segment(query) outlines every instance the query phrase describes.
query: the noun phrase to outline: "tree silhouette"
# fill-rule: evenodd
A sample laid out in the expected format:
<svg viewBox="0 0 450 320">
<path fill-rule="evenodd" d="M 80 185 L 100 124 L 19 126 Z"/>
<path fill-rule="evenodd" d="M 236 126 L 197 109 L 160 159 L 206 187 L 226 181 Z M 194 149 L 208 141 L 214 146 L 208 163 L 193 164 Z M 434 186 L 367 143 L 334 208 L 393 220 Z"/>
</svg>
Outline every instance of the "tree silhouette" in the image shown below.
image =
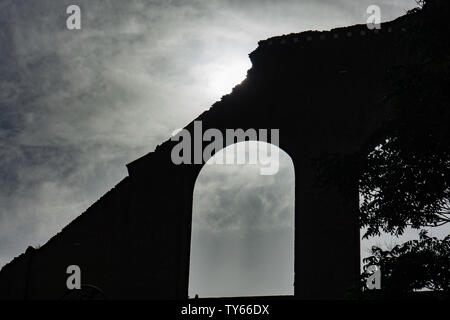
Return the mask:
<svg viewBox="0 0 450 320">
<path fill-rule="evenodd" d="M 409 40 L 409 45 L 415 58 L 401 66 L 390 69 L 390 78 L 392 90 L 384 101 L 395 106 L 395 115 L 380 131 L 379 135 L 382 139 L 367 157 L 360 181 L 360 192 L 363 197 L 361 208 L 361 224 L 369 228 L 365 236 L 377 235 L 382 231 L 401 235 L 407 226 L 418 228 L 425 226 L 436 226 L 450 222 L 450 133 L 449 129 L 450 117 L 449 106 L 450 70 L 449 25 L 445 20 L 434 19 L 427 14 L 414 25 L 417 31 Z M 423 10 L 427 9 L 427 1 Z"/>
<path fill-rule="evenodd" d="M 361 226 L 367 228 L 365 238 L 385 232 L 401 236 L 407 226 L 417 229 L 427 226 L 440 226 L 450 222 L 450 93 L 450 47 L 448 39 L 450 32 L 448 20 L 449 4 L 444 1 L 421 1 L 423 9 L 410 12 L 419 16 L 412 27 L 416 30 L 406 42 L 411 54 L 411 59 L 400 66 L 395 66 L 389 70 L 389 79 L 392 90 L 386 97 L 385 102 L 396 106 L 393 118 L 382 127 L 364 164 L 360 181 L 360 192 L 362 200 L 360 207 L 360 216 Z M 427 288 L 434 290 L 448 290 L 450 270 L 449 266 L 450 250 L 448 236 L 443 240 L 428 237 L 423 231 L 419 240 L 411 241 L 387 251 L 374 247 L 365 268 L 372 264 L 380 264 L 386 290 L 391 289 L 399 292 Z M 363 278 L 369 275 L 365 271 Z"/>
<path fill-rule="evenodd" d="M 412 240 L 385 251 L 377 247 L 372 247 L 372 256 L 363 260 L 365 263 L 363 277 L 366 278 L 372 273 L 368 272 L 369 266 L 377 266 L 382 270 L 381 275 L 382 290 L 391 293 L 404 293 L 422 289 L 448 291 L 450 282 L 450 260 L 448 255 L 450 248 L 450 235 L 441 240 L 428 236 L 426 231 L 421 231 L 419 240 Z"/>
</svg>

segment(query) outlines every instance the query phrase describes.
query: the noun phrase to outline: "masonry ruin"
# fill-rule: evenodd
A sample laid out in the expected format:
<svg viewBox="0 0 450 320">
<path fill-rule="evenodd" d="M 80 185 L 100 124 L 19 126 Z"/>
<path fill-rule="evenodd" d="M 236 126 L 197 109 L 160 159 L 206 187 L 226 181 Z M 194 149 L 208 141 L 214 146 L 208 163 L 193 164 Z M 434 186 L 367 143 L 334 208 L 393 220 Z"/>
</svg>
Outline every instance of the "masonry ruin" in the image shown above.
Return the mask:
<svg viewBox="0 0 450 320">
<path fill-rule="evenodd" d="M 323 32 L 311 31 L 275 37 L 259 42 L 258 48 L 249 55 L 252 65 L 245 81 L 194 120 L 202 121 L 204 129 L 259 129 L 280 128 L 280 147 L 292 158 L 295 170 L 295 299 L 343 299 L 347 291 L 358 283 L 360 271 L 359 195 L 358 190 L 359 162 L 373 144 L 373 136 L 391 114 L 391 107 L 379 103 L 388 91 L 387 69 L 410 59 L 409 49 L 403 41 L 413 30 L 409 27 L 417 15 L 407 15 L 383 24 L 380 30 L 370 30 L 364 24 Z M 82 271 L 82 283 L 101 290 L 101 297 L 109 299 L 187 299 L 188 289 L 193 190 L 197 176 L 204 164 L 174 165 L 170 159 L 171 149 L 176 143 L 169 139 L 152 152 L 128 164 L 128 176 L 39 249 L 30 248 L 3 268 L 0 273 L 0 298 L 15 299 L 62 299 L 66 293 L 67 265 L 78 264 Z M 327 171 L 330 179 L 323 182 L 320 176 L 322 160 L 328 157 L 340 157 L 345 165 Z M 193 133 L 192 122 L 184 128 Z"/>
</svg>

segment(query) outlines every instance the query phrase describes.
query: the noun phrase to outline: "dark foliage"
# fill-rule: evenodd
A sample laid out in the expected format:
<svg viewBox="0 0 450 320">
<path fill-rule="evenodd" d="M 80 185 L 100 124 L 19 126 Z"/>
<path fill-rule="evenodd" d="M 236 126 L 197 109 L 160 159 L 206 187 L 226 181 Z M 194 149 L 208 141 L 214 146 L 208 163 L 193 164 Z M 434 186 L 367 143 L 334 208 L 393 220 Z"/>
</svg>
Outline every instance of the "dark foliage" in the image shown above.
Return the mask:
<svg viewBox="0 0 450 320">
<path fill-rule="evenodd" d="M 408 226 L 418 229 L 425 226 L 439 226 L 450 222 L 450 42 L 448 38 L 450 32 L 448 19 L 449 5 L 445 2 L 436 0 L 430 1 L 417 1 L 423 9 L 415 9 L 408 13 L 420 15 L 414 27 L 416 31 L 409 40 L 412 62 L 407 62 L 390 70 L 390 78 L 392 90 L 384 102 L 395 105 L 395 113 L 392 120 L 383 127 L 379 135 L 380 139 L 367 157 L 360 181 L 360 193 L 362 197 L 360 221 L 362 226 L 368 228 L 365 237 L 377 235 L 382 231 L 400 236 Z M 372 256 L 366 259 L 362 278 L 364 286 L 369 266 L 374 265 L 381 267 L 381 294 L 398 296 L 415 290 L 426 289 L 449 292 L 450 282 L 450 235 L 442 240 L 430 237 L 422 230 L 419 240 L 409 241 L 387 252 L 377 247 L 372 247 Z"/>
<path fill-rule="evenodd" d="M 395 105 L 395 114 L 392 120 L 384 126 L 381 133 L 382 141 L 369 153 L 360 181 L 360 192 L 363 198 L 361 206 L 361 225 L 367 228 L 366 237 L 377 235 L 382 231 L 398 235 L 402 234 L 407 226 L 418 228 L 425 226 L 435 226 L 450 222 L 450 90 L 450 48 L 448 39 L 449 27 L 447 20 L 442 21 L 426 14 L 415 25 L 417 32 L 408 40 L 414 63 L 407 62 L 390 70 L 390 78 L 392 91 L 386 98 L 385 102 Z"/>
<path fill-rule="evenodd" d="M 426 289 L 438 291 L 450 291 L 450 277 L 450 235 L 442 240 L 433 237 L 429 237 L 425 231 L 421 231 L 419 240 L 409 241 L 401 245 L 397 245 L 390 251 L 385 251 L 377 247 L 372 247 L 372 255 L 364 260 L 365 264 L 364 268 L 363 279 L 367 279 L 371 274 L 368 270 L 370 266 L 378 266 L 381 270 L 381 290 L 386 293 L 395 294 L 410 292 L 415 290 Z"/>
</svg>

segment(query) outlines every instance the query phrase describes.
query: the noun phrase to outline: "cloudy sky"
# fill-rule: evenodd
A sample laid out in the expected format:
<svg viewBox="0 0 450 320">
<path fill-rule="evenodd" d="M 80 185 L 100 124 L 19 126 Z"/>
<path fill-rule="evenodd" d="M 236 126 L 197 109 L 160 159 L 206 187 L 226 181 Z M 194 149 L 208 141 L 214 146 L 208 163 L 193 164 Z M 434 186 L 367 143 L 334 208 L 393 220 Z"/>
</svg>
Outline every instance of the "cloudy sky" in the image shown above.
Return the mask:
<svg viewBox="0 0 450 320">
<path fill-rule="evenodd" d="M 246 72 L 251 66 L 247 55 L 256 48 L 258 40 L 272 36 L 310 30 L 322 30 L 366 22 L 366 9 L 371 3 L 381 6 L 382 20 L 387 21 L 402 15 L 416 4 L 414 0 L 381 1 L 309 0 L 273 1 L 239 0 L 128 1 L 0 0 L 0 267 L 31 245 L 42 245 L 54 234 L 93 203 L 126 175 L 125 164 L 151 151 L 177 128 L 184 126 L 245 78 Z M 204 170 L 196 186 L 194 204 L 193 265 L 198 273 L 193 271 L 190 294 L 220 295 L 291 292 L 292 250 L 293 177 L 288 156 L 283 154 L 279 173 L 273 177 L 260 176 L 254 167 L 244 166 L 229 167 L 211 166 Z M 81 7 L 82 30 L 72 31 L 66 29 L 66 7 L 74 3 Z M 233 281 L 220 280 L 216 274 L 234 275 Z M 261 244 L 267 245 L 273 255 L 264 257 Z M 248 272 L 256 265 L 261 265 L 258 275 Z M 281 270 L 279 278 L 270 278 L 274 270 Z"/>
</svg>

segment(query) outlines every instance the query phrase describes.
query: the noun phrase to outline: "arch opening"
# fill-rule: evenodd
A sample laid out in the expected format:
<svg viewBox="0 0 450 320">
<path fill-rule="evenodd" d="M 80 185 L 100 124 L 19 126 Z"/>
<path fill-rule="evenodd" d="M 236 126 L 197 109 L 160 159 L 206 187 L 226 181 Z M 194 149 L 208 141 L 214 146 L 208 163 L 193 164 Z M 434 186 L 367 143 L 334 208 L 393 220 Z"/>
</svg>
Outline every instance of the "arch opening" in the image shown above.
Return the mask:
<svg viewBox="0 0 450 320">
<path fill-rule="evenodd" d="M 230 145 L 214 155 L 200 171 L 195 184 L 193 196 L 192 224 L 188 297 L 228 297 L 290 295 L 294 295 L 294 251 L 295 175 L 293 161 L 287 153 L 275 146 L 265 142 L 247 141 Z M 277 159 L 270 159 L 278 162 L 278 169 L 275 174 L 269 175 L 261 174 L 261 167 L 268 167 L 268 162 L 236 164 L 218 164 L 215 158 L 224 159 L 222 153 L 226 153 L 225 157 L 238 156 L 239 146 L 246 154 L 245 159 L 250 159 L 249 154 L 261 148 L 277 148 Z"/>
</svg>

